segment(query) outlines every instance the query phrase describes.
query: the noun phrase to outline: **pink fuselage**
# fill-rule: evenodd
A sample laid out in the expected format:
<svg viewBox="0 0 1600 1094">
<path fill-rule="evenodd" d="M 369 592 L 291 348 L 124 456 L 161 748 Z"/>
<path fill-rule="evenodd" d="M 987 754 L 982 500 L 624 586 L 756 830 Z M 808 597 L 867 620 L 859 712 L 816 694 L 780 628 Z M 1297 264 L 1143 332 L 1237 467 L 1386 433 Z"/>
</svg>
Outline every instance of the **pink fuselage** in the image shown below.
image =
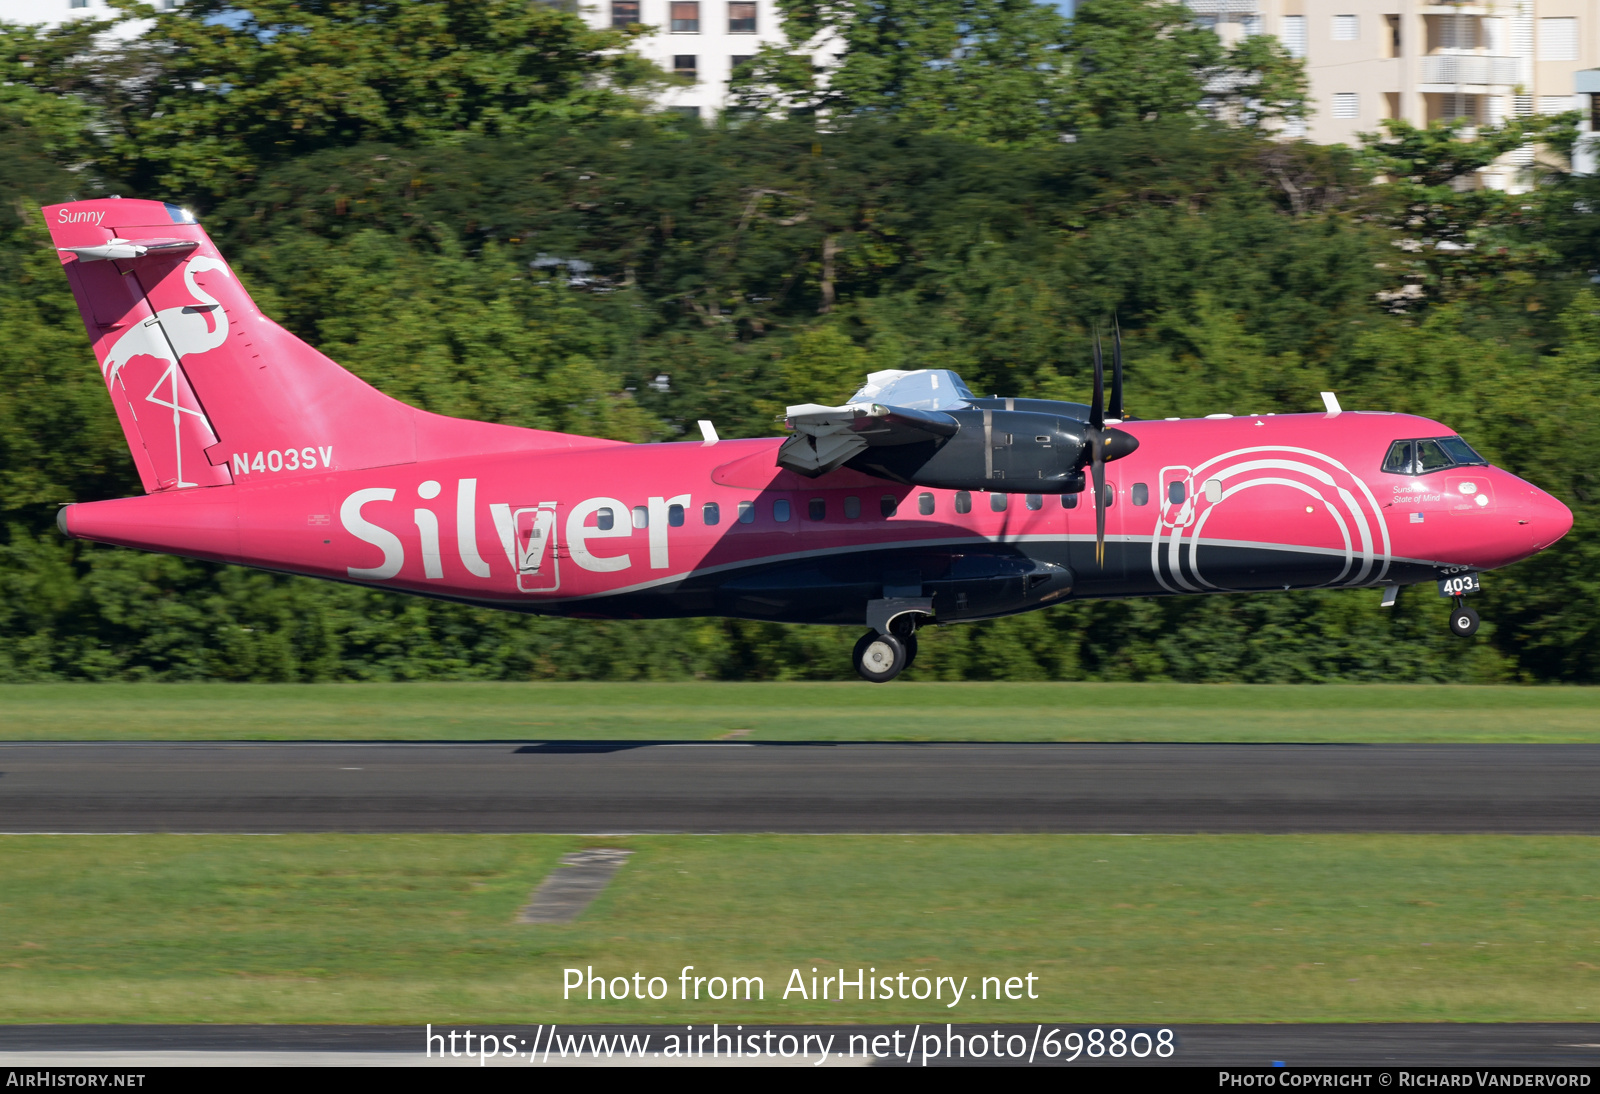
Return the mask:
<svg viewBox="0 0 1600 1094">
<path fill-rule="evenodd" d="M 1546 548 L 1571 527 L 1571 512 L 1548 493 L 1497 467 L 1461 467 L 1417 477 L 1379 469 L 1392 440 L 1451 435 L 1442 424 L 1405 414 L 1349 412 L 1126 422 L 1140 446 L 1106 468 L 1112 492 L 1104 566 L 1095 559 L 1095 512 L 1091 495 L 967 494 L 902 485 L 844 468 L 811 481 L 774 466 L 778 438 L 508 451 L 338 472 L 338 454 L 308 446 L 229 453 L 232 483 L 72 506 L 62 514 L 63 529 L 83 538 L 531 613 L 610 618 L 719 615 L 792 622 L 861 624 L 868 601 L 887 596 L 931 596 L 940 623 L 1005 615 L 1071 599 L 1407 584 L 1504 566 Z"/>
</svg>

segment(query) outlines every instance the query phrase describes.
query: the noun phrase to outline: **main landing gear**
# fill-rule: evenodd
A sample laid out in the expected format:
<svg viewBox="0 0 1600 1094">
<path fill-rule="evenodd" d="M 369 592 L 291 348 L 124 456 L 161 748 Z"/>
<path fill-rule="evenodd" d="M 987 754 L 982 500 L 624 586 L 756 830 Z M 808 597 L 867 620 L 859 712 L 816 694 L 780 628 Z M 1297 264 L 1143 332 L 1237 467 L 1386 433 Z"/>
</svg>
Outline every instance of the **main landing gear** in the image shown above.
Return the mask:
<svg viewBox="0 0 1600 1094">
<path fill-rule="evenodd" d="M 1478 631 L 1480 624 L 1480 617 L 1475 610 L 1465 605 L 1463 598 L 1459 597 L 1454 597 L 1454 604 L 1450 618 L 1450 630 L 1459 637 L 1470 637 Z"/>
<path fill-rule="evenodd" d="M 859 675 L 868 682 L 887 683 L 911 666 L 917 656 L 918 642 L 914 627 L 904 626 L 895 628 L 901 633 L 880 634 L 876 631 L 869 631 L 860 638 L 854 647 L 853 662 Z"/>
</svg>

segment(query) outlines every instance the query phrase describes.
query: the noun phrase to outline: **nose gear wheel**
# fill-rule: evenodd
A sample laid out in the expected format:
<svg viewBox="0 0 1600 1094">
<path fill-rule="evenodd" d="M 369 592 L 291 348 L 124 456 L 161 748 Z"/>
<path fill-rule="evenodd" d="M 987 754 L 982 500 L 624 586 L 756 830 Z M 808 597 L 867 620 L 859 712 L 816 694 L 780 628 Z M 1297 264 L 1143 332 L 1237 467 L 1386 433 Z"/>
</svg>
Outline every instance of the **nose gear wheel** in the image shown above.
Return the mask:
<svg viewBox="0 0 1600 1094">
<path fill-rule="evenodd" d="M 895 678 L 909 665 L 910 657 L 906 644 L 893 634 L 881 634 L 875 631 L 868 631 L 855 645 L 853 660 L 857 672 L 865 680 L 876 683 L 885 683 Z"/>
</svg>

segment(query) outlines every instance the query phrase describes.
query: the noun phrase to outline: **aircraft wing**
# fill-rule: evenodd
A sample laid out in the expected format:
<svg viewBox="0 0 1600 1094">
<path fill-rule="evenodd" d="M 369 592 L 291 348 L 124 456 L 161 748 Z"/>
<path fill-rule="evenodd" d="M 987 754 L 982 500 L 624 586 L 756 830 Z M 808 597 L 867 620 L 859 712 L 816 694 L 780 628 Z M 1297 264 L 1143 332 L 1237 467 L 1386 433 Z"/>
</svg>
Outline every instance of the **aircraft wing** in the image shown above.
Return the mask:
<svg viewBox="0 0 1600 1094">
<path fill-rule="evenodd" d="M 959 422 L 948 413 L 867 403 L 830 407 L 812 403 L 787 407 L 786 425 L 794 432 L 778 450 L 777 465 L 808 477 L 817 477 L 838 467 L 869 447 L 894 446 L 941 441 L 959 432 Z"/>
</svg>

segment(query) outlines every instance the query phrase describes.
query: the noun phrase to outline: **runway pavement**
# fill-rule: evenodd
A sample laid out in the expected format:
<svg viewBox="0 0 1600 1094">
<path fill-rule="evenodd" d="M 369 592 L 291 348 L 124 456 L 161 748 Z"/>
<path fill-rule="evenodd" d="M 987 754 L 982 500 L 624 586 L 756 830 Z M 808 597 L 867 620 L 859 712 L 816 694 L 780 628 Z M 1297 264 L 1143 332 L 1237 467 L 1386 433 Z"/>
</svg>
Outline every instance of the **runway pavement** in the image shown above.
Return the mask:
<svg viewBox="0 0 1600 1094">
<path fill-rule="evenodd" d="M 153 743 L 0 744 L 0 832 L 310 832 L 1269 832 L 1600 833 L 1600 745 L 751 744 L 618 742 L 382 743 Z"/>
</svg>

